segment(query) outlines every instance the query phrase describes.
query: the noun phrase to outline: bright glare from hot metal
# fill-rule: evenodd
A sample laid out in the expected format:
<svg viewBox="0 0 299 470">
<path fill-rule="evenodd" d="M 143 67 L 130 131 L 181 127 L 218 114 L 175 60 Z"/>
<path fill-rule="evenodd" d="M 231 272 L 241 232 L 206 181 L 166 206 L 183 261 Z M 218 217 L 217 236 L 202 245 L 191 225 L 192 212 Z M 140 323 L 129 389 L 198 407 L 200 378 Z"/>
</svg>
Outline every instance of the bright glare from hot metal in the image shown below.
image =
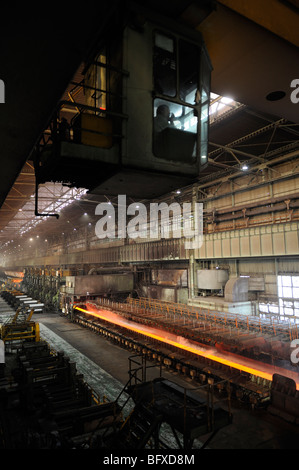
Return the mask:
<svg viewBox="0 0 299 470">
<path fill-rule="evenodd" d="M 105 310 L 99 310 L 87 304 L 90 310 L 83 309 L 78 307 L 76 309 L 85 313 L 130 330 L 143 335 L 147 336 L 156 340 L 205 358 L 222 364 L 231 368 L 251 374 L 262 378 L 271 381 L 274 373 L 280 374 L 293 379 L 296 383 L 297 390 L 299 388 L 298 374 L 287 369 L 267 364 L 252 360 L 233 354 L 227 353 L 225 354 L 213 348 L 208 349 L 200 345 L 190 341 L 185 338 L 157 329 L 147 326 L 141 325 L 131 322 L 112 312 Z"/>
</svg>

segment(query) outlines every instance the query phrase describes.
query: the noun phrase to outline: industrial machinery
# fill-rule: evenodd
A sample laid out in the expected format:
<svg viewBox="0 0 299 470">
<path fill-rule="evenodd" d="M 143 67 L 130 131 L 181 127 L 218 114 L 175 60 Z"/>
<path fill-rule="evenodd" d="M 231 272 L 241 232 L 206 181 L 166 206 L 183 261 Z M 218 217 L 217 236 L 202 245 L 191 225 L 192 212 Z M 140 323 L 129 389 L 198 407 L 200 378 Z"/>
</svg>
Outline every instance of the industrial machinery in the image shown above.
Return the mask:
<svg viewBox="0 0 299 470">
<path fill-rule="evenodd" d="M 5 344 L 14 344 L 10 351 L 9 358 L 0 374 L 0 448 L 7 449 L 41 449 L 101 449 L 159 449 L 168 448 L 167 442 L 169 438 L 175 441 L 175 448 L 187 450 L 193 448 L 194 441 L 199 437 L 211 433 L 213 437 L 217 431 L 231 423 L 230 405 L 228 410 L 213 402 L 214 389 L 212 381 L 201 387 L 201 398 L 196 389 L 185 389 L 163 378 L 160 371 L 160 376 L 148 382 L 146 356 L 142 353 L 129 357 L 129 380 L 114 401 L 109 401 L 98 395 L 84 380 L 83 376 L 77 372 L 76 366 L 64 352 L 56 351 L 49 345 L 40 339 L 38 327 L 25 330 L 24 326 L 35 326 L 31 321 L 32 311 L 29 316 L 21 321 L 21 306 L 12 318 L 2 324 L 1 337 Z M 161 430 L 164 423 L 170 427 L 170 431 Z M 223 381 L 223 387 L 229 389 L 229 382 Z"/>
<path fill-rule="evenodd" d="M 121 420 L 119 404 L 113 402 L 103 403 L 102 399 L 94 392 L 84 380 L 83 376 L 77 372 L 76 365 L 63 353 L 52 350 L 47 343 L 40 341 L 33 343 L 24 342 L 18 350 L 15 357 L 14 368 L 7 367 L 5 378 L 0 379 L 0 392 L 1 402 L 4 406 L 0 406 L 0 429 L 1 433 L 0 448 L 9 449 L 56 449 L 60 448 L 77 449 L 101 445 L 101 433 L 108 430 L 112 424 L 115 430 Z"/>
<path fill-rule="evenodd" d="M 218 269 L 206 269 L 204 270 L 197 270 L 197 283 L 199 295 L 203 296 L 214 295 L 224 295 L 224 289 L 225 285 L 229 278 L 228 270 Z"/>
<path fill-rule="evenodd" d="M 212 384 L 202 388 L 202 398 L 197 397 L 196 390 L 185 389 L 165 379 L 161 376 L 151 381 L 146 380 L 147 367 L 143 356 L 134 355 L 129 358 L 129 380 L 114 402 L 97 395 L 84 380 L 83 376 L 79 374 L 74 363 L 61 352 L 54 351 L 44 341 L 36 343 L 24 343 L 18 350 L 15 360 L 18 366 L 6 372 L 5 378 L 0 378 L 0 392 L 1 402 L 6 406 L 0 407 L 0 429 L 1 433 L 0 448 L 7 449 L 138 449 L 166 449 L 169 438 L 175 441 L 175 449 L 191 449 L 196 438 L 211 432 L 213 437 L 217 431 L 231 423 L 232 418 L 230 410 L 226 410 L 218 404 L 213 403 L 213 388 Z M 160 429 L 165 422 L 169 425 L 173 432 Z"/>
<path fill-rule="evenodd" d="M 110 427 L 114 433 L 121 423 L 120 406 L 115 402 L 104 402 L 104 397 L 99 397 L 95 391 L 85 382 L 83 376 L 79 374 L 74 363 L 61 351 L 56 351 L 47 343 L 40 338 L 39 324 L 32 321 L 33 309 L 29 311 L 21 303 L 20 297 L 25 297 L 18 291 L 8 291 L 1 294 L 1 319 L 0 337 L 4 344 L 6 354 L 5 361 L 0 369 L 0 448 L 6 449 L 29 448 L 70 448 L 74 449 L 83 447 L 101 446 L 101 435 L 104 431 L 109 435 Z M 18 305 L 13 315 L 8 313 Z"/>
<path fill-rule="evenodd" d="M 207 160 L 210 78 L 212 67 L 201 33 L 134 4 L 126 1 L 119 4 L 111 17 L 103 19 L 95 58 L 84 66 L 82 82 L 74 84 L 70 100 L 61 102 L 35 154 L 35 166 L 37 185 L 50 181 L 57 181 L 86 189 L 95 194 L 125 194 L 130 196 L 149 199 L 194 182 Z M 85 99 L 80 101 L 77 96 L 82 89 Z M 72 120 L 65 111 L 71 109 Z"/>
<path fill-rule="evenodd" d="M 40 338 L 40 333 L 39 324 L 31 319 L 34 313 L 34 309 L 29 310 L 28 308 L 22 309 L 22 307 L 19 307 L 14 314 L 4 321 L 0 326 L 0 339 L 4 342 L 6 351 L 7 349 L 13 350 L 17 348 L 18 346 L 24 342 L 39 342 Z"/>
<path fill-rule="evenodd" d="M 23 313 L 29 310 L 35 313 L 42 313 L 44 308 L 44 304 L 38 300 L 36 300 L 28 295 L 21 291 L 14 291 L 6 290 L 1 293 L 1 297 L 11 306 L 16 310 L 18 309 L 22 311 Z"/>
<path fill-rule="evenodd" d="M 33 299 L 38 298 L 43 305 L 45 310 L 58 310 L 59 304 L 59 287 L 65 283 L 62 270 L 31 268 L 26 268 L 25 271 L 23 280 L 20 286 L 24 293 L 33 298 Z"/>
<path fill-rule="evenodd" d="M 210 433 L 209 442 L 219 430 L 232 422 L 232 418 L 230 402 L 230 385 L 228 381 L 223 381 L 222 386 L 228 390 L 228 399 L 224 399 L 226 404 L 214 403 L 214 386 L 213 381 L 199 388 L 189 387 L 185 388 L 161 376 L 151 380 L 147 380 L 147 370 L 155 366 L 148 366 L 147 359 L 144 354 L 137 354 L 129 357 L 129 380 L 124 390 L 134 402 L 133 409 L 116 434 L 107 439 L 106 444 L 107 448 L 128 449 L 147 449 L 151 448 L 158 449 L 168 449 L 170 442 L 174 441 L 171 447 L 186 450 L 196 448 L 196 439 Z M 206 445 L 207 441 L 199 447 L 203 449 Z M 165 430 L 165 425 L 169 428 L 169 432 Z"/>
<path fill-rule="evenodd" d="M 68 315 L 72 310 L 73 305 L 82 303 L 88 300 L 95 300 L 102 297 L 111 298 L 119 297 L 123 296 L 125 298 L 133 291 L 134 285 L 134 278 L 132 272 L 128 271 L 129 272 L 94 274 L 78 276 L 66 276 L 65 281 L 65 285 L 60 288 L 60 309 L 62 313 Z"/>
</svg>

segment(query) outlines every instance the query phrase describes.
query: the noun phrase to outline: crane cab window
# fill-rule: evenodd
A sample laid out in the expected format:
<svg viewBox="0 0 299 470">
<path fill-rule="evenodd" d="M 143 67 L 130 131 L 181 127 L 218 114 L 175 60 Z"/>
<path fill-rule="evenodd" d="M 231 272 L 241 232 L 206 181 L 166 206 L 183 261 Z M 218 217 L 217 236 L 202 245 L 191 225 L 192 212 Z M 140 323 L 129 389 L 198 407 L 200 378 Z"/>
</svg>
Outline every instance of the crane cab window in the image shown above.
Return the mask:
<svg viewBox="0 0 299 470">
<path fill-rule="evenodd" d="M 199 48 L 195 45 L 179 39 L 178 53 L 179 57 L 179 99 L 189 104 L 195 105 L 196 93 L 199 88 L 199 76 L 200 56 L 200 52 Z"/>
<path fill-rule="evenodd" d="M 154 133 L 153 148 L 155 156 L 161 158 L 174 161 L 183 161 L 191 163 L 195 161 L 196 155 L 196 141 L 198 122 L 198 118 L 194 113 L 194 109 L 180 104 L 157 98 L 154 102 Z"/>
<path fill-rule="evenodd" d="M 200 103 L 195 101 L 198 95 L 200 74 L 200 50 L 196 45 L 176 37 L 172 37 L 159 31 L 155 31 L 154 37 L 153 72 L 154 79 L 153 126 L 153 152 L 156 157 L 173 161 L 192 163 L 196 163 L 197 147 L 198 118 L 200 110 Z"/>
<path fill-rule="evenodd" d="M 198 119 L 193 107 L 190 107 L 166 100 L 160 99 L 155 99 L 154 102 L 154 133 L 158 133 L 168 128 L 178 129 L 192 133 L 196 134 L 197 130 Z"/>
<path fill-rule="evenodd" d="M 177 84 L 176 59 L 176 53 L 175 42 L 173 38 L 157 32 L 155 35 L 154 50 L 154 86 L 156 91 L 160 94 L 171 97 L 175 97 L 176 95 Z"/>
</svg>

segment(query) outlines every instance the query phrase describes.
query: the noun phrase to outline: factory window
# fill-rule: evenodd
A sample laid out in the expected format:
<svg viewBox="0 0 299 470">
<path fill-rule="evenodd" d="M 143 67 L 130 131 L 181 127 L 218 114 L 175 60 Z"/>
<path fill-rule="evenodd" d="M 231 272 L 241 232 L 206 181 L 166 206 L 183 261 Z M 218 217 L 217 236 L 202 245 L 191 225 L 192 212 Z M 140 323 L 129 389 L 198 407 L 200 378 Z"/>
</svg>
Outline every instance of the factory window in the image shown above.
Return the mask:
<svg viewBox="0 0 299 470">
<path fill-rule="evenodd" d="M 280 318 L 284 320 L 288 320 L 293 319 L 296 323 L 299 319 L 299 275 L 279 275 L 278 278 L 278 286 L 279 308 L 279 312 Z"/>
</svg>

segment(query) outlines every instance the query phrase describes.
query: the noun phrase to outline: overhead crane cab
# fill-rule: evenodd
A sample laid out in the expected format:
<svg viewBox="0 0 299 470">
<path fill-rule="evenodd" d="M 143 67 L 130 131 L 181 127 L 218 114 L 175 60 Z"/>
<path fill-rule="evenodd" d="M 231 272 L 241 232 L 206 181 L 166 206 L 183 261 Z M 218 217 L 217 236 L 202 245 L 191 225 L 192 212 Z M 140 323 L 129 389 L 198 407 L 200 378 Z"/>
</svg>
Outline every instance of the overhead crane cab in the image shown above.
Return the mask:
<svg viewBox="0 0 299 470">
<path fill-rule="evenodd" d="M 207 162 L 210 81 L 212 67 L 201 33 L 164 18 L 158 17 L 152 13 L 131 6 L 122 17 L 115 20 L 101 33 L 101 48 L 96 60 L 86 70 L 84 83 L 86 105 L 76 107 L 79 111 L 71 123 L 72 135 L 68 142 L 60 141 L 59 157 L 54 165 L 53 154 L 42 154 L 38 168 L 39 182 L 49 181 L 49 175 L 57 181 L 71 181 L 74 185 L 87 188 L 94 194 L 126 194 L 133 197 L 152 198 L 193 182 Z M 68 102 L 74 109 L 77 104 Z"/>
<path fill-rule="evenodd" d="M 201 168 L 207 161 L 208 119 L 211 66 L 205 46 L 199 33 L 192 31 L 183 31 L 178 25 L 168 24 L 164 21 L 145 21 L 141 29 L 126 28 L 124 36 L 124 67 L 131 73 L 124 81 L 126 100 L 126 111 L 130 118 L 124 124 L 124 132 L 125 136 L 122 161 L 126 168 L 133 168 L 146 171 L 140 181 L 140 185 L 145 183 L 149 198 L 188 184 L 198 176 Z M 104 186 L 109 187 L 109 179 Z M 127 179 L 124 173 L 124 184 Z"/>
</svg>

